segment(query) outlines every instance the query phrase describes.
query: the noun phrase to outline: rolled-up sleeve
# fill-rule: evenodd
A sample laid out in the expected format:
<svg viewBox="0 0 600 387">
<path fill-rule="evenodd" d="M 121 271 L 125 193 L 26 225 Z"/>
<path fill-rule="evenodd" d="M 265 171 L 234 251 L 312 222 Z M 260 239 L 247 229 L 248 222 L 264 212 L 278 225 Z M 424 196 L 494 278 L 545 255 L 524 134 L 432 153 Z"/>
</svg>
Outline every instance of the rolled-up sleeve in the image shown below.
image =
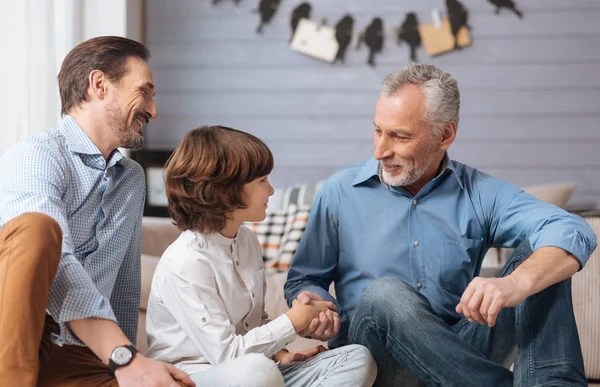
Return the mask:
<svg viewBox="0 0 600 387">
<path fill-rule="evenodd" d="M 516 247 L 521 241 L 528 239 L 534 251 L 542 247 L 550 246 L 563 249 L 575 257 L 583 268 L 597 245 L 597 236 L 585 220 L 579 216 L 568 212 L 556 206 L 537 199 L 518 188 L 496 179 L 490 179 L 484 191 L 484 210 L 489 220 L 492 245 L 499 247 Z"/>
<path fill-rule="evenodd" d="M 59 267 L 50 290 L 47 311 L 60 326 L 60 335 L 53 338 L 58 345 L 66 344 L 84 345 L 65 324 L 70 321 L 92 317 L 110 320 L 117 322 L 108 299 L 99 292 L 89 275 L 75 256 L 63 198 L 66 171 L 62 167 L 58 157 L 42 145 L 36 144 L 21 143 L 10 150 L 4 155 L 0 164 L 0 217 L 6 222 L 27 212 L 40 212 L 48 215 L 58 222 L 63 233 L 62 251 Z"/>
</svg>

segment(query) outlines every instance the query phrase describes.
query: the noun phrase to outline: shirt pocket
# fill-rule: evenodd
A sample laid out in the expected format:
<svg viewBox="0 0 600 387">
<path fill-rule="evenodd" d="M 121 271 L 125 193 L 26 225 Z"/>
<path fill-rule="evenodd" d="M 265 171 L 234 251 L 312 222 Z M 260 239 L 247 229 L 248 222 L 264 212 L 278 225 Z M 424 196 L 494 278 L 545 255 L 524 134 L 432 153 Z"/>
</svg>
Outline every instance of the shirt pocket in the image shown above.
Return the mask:
<svg viewBox="0 0 600 387">
<path fill-rule="evenodd" d="M 442 289 L 451 294 L 460 296 L 473 278 L 477 261 L 484 243 L 483 239 L 479 239 L 460 237 L 439 236 L 439 254 L 438 258 L 439 266 L 439 281 Z"/>
</svg>

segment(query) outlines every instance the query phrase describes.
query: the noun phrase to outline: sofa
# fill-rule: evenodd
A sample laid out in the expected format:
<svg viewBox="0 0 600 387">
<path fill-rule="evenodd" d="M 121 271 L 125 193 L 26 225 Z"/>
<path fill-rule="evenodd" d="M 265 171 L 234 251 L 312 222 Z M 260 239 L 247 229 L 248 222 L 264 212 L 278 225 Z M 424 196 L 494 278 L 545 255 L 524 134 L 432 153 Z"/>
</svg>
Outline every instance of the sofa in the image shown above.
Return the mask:
<svg viewBox="0 0 600 387">
<path fill-rule="evenodd" d="M 585 268 L 574 276 L 572 286 L 574 311 L 576 316 L 587 376 L 589 380 L 600 384 L 600 331 L 597 326 L 600 319 L 600 252 L 598 248 L 593 254 Z M 180 232 L 171 222 L 169 218 L 160 218 L 144 217 L 142 230 L 142 292 L 139 313 L 139 321 L 137 346 L 143 353 L 146 349 L 145 318 L 148 298 L 153 272 L 163 251 L 179 236 Z M 271 318 L 277 317 L 288 309 L 283 293 L 283 287 L 287 274 L 285 269 L 290 263 L 284 261 L 269 265 L 266 272 L 267 282 L 267 292 L 265 298 L 265 309 Z M 502 263 L 502 257 L 510 253 L 491 249 L 484 263 L 482 275 L 493 275 L 497 273 Z M 320 344 L 327 345 L 319 341 L 299 337 L 287 347 L 291 350 L 299 350 Z M 582 213 L 582 215 L 598 235 L 600 235 L 600 212 Z M 288 199 L 275 196 L 275 201 L 279 200 L 284 202 L 284 206 L 289 206 Z M 534 190 L 533 195 L 539 197 Z M 315 186 L 314 193 L 319 189 Z M 290 233 L 289 227 L 286 232 Z M 589 384 L 599 386 L 599 384 Z"/>
</svg>

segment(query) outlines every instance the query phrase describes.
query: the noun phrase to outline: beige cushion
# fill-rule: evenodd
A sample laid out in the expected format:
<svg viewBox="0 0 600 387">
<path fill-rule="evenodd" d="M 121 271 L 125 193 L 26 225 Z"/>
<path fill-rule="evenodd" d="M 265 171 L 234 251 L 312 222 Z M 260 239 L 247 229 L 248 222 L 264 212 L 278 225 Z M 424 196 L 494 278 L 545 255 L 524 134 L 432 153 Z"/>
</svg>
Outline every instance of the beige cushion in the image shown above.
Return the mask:
<svg viewBox="0 0 600 387">
<path fill-rule="evenodd" d="M 147 350 L 147 346 L 146 323 L 146 311 L 140 310 L 138 315 L 139 320 L 138 321 L 138 332 L 136 344 L 136 348 L 142 353 L 145 354 Z"/>
<path fill-rule="evenodd" d="M 586 374 L 589 379 L 595 379 L 600 380 L 600 330 L 598 327 L 600 323 L 600 252 L 597 248 L 592 254 L 589 260 L 584 268 L 573 276 L 572 281 L 572 290 L 573 306 L 578 328 L 584 361 Z M 600 232 L 600 217 L 587 217 L 586 220 L 597 234 Z"/>
<path fill-rule="evenodd" d="M 145 353 L 147 349 L 146 326 L 146 312 L 153 274 L 157 264 L 158 264 L 160 257 L 150 255 L 142 254 L 141 259 L 141 294 L 138 318 L 138 332 L 136 346 L 140 352 Z"/>
<path fill-rule="evenodd" d="M 564 208 L 572 195 L 575 188 L 575 184 L 569 183 L 558 183 L 556 184 L 552 184 L 540 185 L 524 187 L 523 190 L 527 193 L 535 197 L 540 200 L 553 204 L 561 208 Z"/>
<path fill-rule="evenodd" d="M 140 309 L 145 311 L 147 308 L 149 294 L 154 271 L 159 261 L 160 257 L 142 254 L 141 259 L 141 290 Z"/>
<path fill-rule="evenodd" d="M 175 241 L 180 236 L 181 232 L 177 227 L 172 224 L 172 218 L 167 218 L 143 217 L 142 234 L 142 241 L 141 250 L 142 254 L 154 255 L 160 257 L 169 245 Z"/>
</svg>

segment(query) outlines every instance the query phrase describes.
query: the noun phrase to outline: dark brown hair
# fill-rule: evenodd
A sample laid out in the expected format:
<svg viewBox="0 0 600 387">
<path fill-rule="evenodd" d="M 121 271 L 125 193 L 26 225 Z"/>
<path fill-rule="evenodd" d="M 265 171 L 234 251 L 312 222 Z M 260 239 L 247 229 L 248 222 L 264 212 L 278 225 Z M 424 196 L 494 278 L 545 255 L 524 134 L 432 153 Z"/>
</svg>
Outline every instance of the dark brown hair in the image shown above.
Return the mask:
<svg viewBox="0 0 600 387">
<path fill-rule="evenodd" d="M 187 133 L 167 162 L 165 168 L 165 183 L 169 212 L 176 226 L 182 231 L 191 230 L 210 233 L 220 231 L 225 227 L 226 221 L 234 210 L 246 207 L 243 197 L 243 186 L 253 180 L 270 174 L 274 165 L 273 155 L 265 143 L 251 134 L 224 126 L 203 126 Z"/>
<path fill-rule="evenodd" d="M 61 99 L 61 114 L 65 115 L 74 107 L 88 100 L 89 74 L 94 70 L 99 70 L 105 73 L 110 81 L 118 83 L 128 71 L 126 64 L 128 57 L 133 56 L 138 57 L 147 62 L 150 58 L 150 51 L 142 44 L 130 39 L 114 36 L 103 36 L 90 39 L 79 44 L 68 53 L 63 62 L 58 77 L 59 90 Z"/>
</svg>

